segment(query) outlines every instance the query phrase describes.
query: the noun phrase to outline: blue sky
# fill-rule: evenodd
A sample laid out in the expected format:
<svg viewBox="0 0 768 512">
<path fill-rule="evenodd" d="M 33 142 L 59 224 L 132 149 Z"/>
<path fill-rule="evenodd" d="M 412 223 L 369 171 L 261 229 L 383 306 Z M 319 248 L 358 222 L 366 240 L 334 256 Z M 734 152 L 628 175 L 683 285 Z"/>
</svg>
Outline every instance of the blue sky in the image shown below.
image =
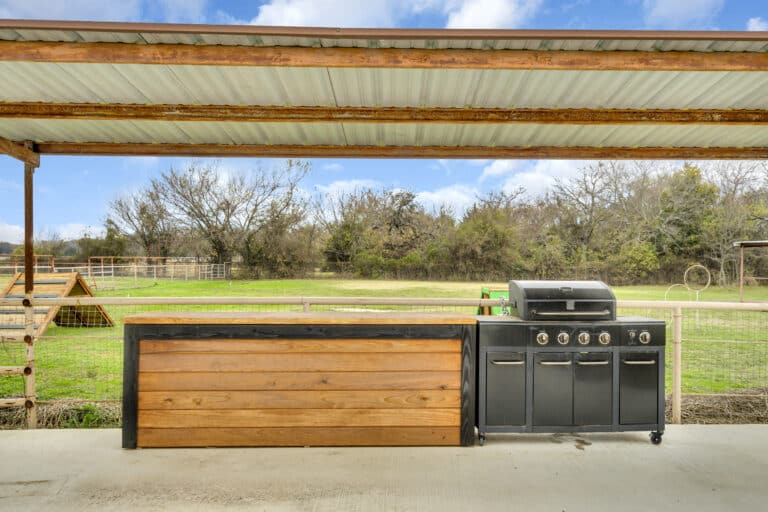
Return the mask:
<svg viewBox="0 0 768 512">
<path fill-rule="evenodd" d="M 560 2 L 551 0 L 271 0 L 267 1 L 193 0 L 0 0 L 0 18 L 37 18 L 56 19 L 278 25 L 335 26 L 350 27 L 628 29 L 768 30 L 768 0 L 569 0 Z M 540 194 L 557 178 L 569 177 L 586 161 L 541 161 L 335 160 L 315 159 L 304 185 L 308 192 L 325 193 L 359 187 L 401 187 L 413 190 L 428 208 L 447 202 L 459 214 L 479 193 L 522 186 L 532 195 Z M 66 238 L 79 237 L 86 228 L 98 232 L 107 213 L 109 202 L 127 191 L 137 189 L 171 165 L 180 166 L 189 160 L 165 158 L 50 157 L 43 157 L 41 167 L 36 174 L 36 234 L 45 236 L 54 231 Z M 14 160 L 0 155 L 0 241 L 20 242 L 23 234 L 22 166 Z M 230 159 L 219 162 L 226 170 L 242 171 L 279 165 L 275 160 Z"/>
</svg>

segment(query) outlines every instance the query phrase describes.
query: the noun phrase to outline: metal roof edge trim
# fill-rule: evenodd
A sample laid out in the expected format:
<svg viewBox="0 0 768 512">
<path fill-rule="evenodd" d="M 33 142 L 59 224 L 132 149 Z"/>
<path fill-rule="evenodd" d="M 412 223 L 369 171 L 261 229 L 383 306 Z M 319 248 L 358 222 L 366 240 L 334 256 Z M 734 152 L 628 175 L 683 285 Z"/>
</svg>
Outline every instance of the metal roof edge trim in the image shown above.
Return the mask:
<svg viewBox="0 0 768 512">
<path fill-rule="evenodd" d="M 86 21 L 0 19 L 0 29 L 80 31 L 138 33 L 246 35 L 349 39 L 410 40 L 429 39 L 454 40 L 516 40 L 539 39 L 564 40 L 661 40 L 768 41 L 768 31 L 661 31 L 639 30 L 546 30 L 524 29 L 429 29 L 310 27 L 239 25 L 186 24 Z"/>
</svg>

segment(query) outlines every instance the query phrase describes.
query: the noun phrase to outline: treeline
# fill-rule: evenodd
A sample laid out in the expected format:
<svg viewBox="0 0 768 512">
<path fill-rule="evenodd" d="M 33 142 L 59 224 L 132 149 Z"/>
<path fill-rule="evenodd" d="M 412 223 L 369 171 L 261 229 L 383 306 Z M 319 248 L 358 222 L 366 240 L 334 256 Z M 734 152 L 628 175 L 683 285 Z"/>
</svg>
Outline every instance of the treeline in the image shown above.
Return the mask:
<svg viewBox="0 0 768 512">
<path fill-rule="evenodd" d="M 615 284 L 632 283 L 679 282 L 688 266 L 699 263 L 710 269 L 715 283 L 726 284 L 736 280 L 738 250 L 732 246 L 735 240 L 768 238 L 768 191 L 765 168 L 751 163 L 719 163 L 703 169 L 686 163 L 681 169 L 664 170 L 645 163 L 601 162 L 583 167 L 574 177 L 557 181 L 542 198 L 526 198 L 524 189 L 509 193 L 497 192 L 478 199 L 457 222 L 447 209 L 430 213 L 418 204 L 413 193 L 406 191 L 359 191 L 331 201 L 331 216 L 324 225 L 324 265 L 333 270 L 369 277 L 499 280 L 510 278 L 599 278 Z M 753 251 L 749 254 L 748 269 L 757 275 L 768 275 L 768 259 Z"/>
<path fill-rule="evenodd" d="M 362 189 L 333 196 L 311 197 L 300 186 L 310 167 L 305 162 L 287 161 L 281 168 L 242 174 L 222 173 L 217 166 L 195 163 L 183 169 L 168 169 L 140 191 L 124 195 L 112 203 L 105 225 L 107 235 L 97 248 L 103 255 L 196 256 L 214 262 L 234 262 L 242 277 L 292 277 L 313 275 L 318 271 L 372 278 L 503 280 L 510 278 L 599 278 L 615 284 L 632 283 L 679 282 L 687 266 L 698 263 L 709 268 L 716 283 L 727 284 L 736 280 L 738 251 L 732 245 L 736 239 L 768 239 L 768 171 L 760 164 L 743 162 L 712 163 L 702 168 L 688 163 L 674 170 L 643 162 L 599 162 L 583 166 L 575 176 L 556 181 L 542 197 L 531 197 L 523 190 L 495 192 L 479 198 L 458 218 L 448 204 L 432 212 L 419 203 L 413 191 Z M 766 251 L 750 251 L 747 264 L 750 274 L 768 275 Z"/>
</svg>

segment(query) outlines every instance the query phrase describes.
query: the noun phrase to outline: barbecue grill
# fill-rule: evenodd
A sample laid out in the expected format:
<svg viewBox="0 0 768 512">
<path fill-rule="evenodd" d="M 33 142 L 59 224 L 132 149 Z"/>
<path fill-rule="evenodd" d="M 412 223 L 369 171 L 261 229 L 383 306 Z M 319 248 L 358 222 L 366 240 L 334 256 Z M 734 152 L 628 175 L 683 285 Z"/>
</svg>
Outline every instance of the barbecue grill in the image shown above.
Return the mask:
<svg viewBox="0 0 768 512">
<path fill-rule="evenodd" d="M 598 432 L 650 430 L 653 444 L 661 443 L 664 427 L 664 368 L 665 322 L 637 317 L 616 317 L 616 300 L 610 288 L 600 281 L 509 281 L 511 315 L 486 316 L 479 319 L 478 384 L 478 427 L 481 445 L 485 442 L 487 433 L 510 432 Z"/>
</svg>

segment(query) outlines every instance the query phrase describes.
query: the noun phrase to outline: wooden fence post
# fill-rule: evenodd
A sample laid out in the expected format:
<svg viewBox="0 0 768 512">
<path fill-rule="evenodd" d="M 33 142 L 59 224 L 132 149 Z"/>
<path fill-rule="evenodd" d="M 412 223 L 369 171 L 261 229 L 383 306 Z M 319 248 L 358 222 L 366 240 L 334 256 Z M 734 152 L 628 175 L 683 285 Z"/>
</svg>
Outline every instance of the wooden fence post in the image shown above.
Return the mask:
<svg viewBox="0 0 768 512">
<path fill-rule="evenodd" d="M 681 406 L 682 394 L 682 306 L 675 306 L 673 312 L 673 373 L 672 384 L 673 388 L 672 393 L 672 423 L 677 424 L 682 424 Z"/>
</svg>

